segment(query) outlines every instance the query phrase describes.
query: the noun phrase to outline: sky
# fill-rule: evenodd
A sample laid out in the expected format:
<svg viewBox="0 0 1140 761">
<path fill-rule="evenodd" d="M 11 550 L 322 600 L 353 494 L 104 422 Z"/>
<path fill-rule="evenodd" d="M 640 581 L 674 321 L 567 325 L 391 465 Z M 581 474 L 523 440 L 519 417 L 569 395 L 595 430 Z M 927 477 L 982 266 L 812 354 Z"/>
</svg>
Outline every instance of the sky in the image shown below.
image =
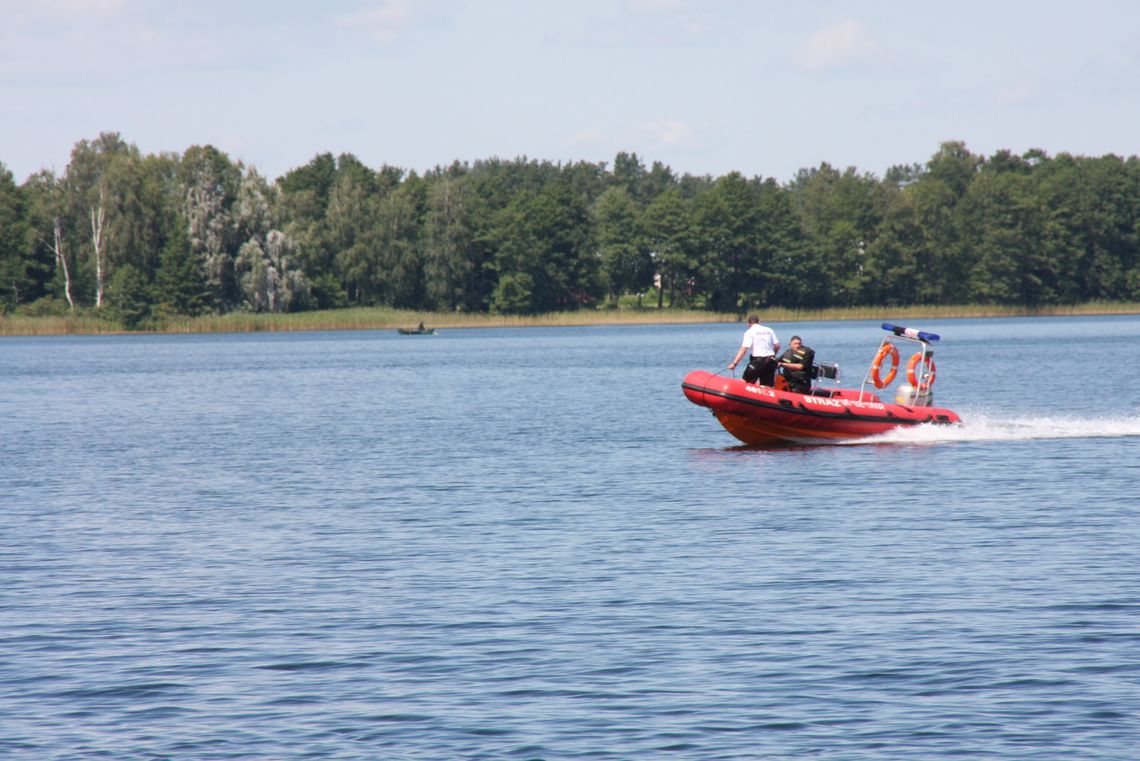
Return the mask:
<svg viewBox="0 0 1140 761">
<path fill-rule="evenodd" d="M 0 160 L 20 183 L 42 168 L 64 173 L 74 144 L 113 131 L 147 155 L 211 144 L 272 180 L 326 152 L 352 154 L 374 169 L 386 165 L 422 173 L 438 166 L 491 158 L 610 163 L 618 152 L 636 153 L 647 167 L 659 161 L 678 174 L 721 176 L 733 171 L 783 182 L 823 163 L 881 176 L 893 165 L 926 163 L 944 141 L 962 141 L 973 154 L 989 156 L 998 151 L 1132 156 L 1140 153 L 1140 4 L 1129 0 L 933 0 L 0 0 Z"/>
</svg>

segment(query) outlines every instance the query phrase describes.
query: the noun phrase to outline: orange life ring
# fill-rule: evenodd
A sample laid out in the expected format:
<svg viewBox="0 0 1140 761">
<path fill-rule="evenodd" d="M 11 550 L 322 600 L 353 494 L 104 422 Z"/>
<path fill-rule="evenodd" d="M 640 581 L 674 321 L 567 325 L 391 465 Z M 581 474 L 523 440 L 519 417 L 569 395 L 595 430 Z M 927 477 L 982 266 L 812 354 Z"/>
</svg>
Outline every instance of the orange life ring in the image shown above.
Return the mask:
<svg viewBox="0 0 1140 761">
<path fill-rule="evenodd" d="M 890 384 L 896 376 L 898 370 L 899 358 L 899 353 L 897 347 L 893 344 L 888 342 L 884 342 L 874 359 L 872 366 L 872 380 L 876 388 L 882 389 Z M 881 366 L 884 359 L 889 356 L 891 360 L 890 368 L 885 378 L 881 377 Z"/>
<path fill-rule="evenodd" d="M 934 383 L 936 376 L 936 366 L 932 353 L 925 354 L 921 352 L 917 352 L 910 358 L 907 369 L 907 379 L 911 386 L 917 389 L 920 394 L 928 394 Z M 922 384 L 919 384 L 915 371 L 920 362 L 927 366 L 927 372 L 924 373 L 925 378 Z"/>
</svg>

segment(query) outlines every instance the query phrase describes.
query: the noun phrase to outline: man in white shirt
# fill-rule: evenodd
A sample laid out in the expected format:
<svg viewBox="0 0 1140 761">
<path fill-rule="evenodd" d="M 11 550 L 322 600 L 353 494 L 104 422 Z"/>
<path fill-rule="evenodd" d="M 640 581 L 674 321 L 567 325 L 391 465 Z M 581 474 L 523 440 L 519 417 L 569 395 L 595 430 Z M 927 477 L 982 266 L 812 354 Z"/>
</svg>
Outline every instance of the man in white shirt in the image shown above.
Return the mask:
<svg viewBox="0 0 1140 761">
<path fill-rule="evenodd" d="M 742 374 L 743 381 L 771 387 L 775 385 L 776 355 L 780 348 L 780 342 L 772 329 L 759 323 L 759 317 L 751 314 L 747 319 L 749 326 L 743 337 L 742 344 L 734 359 L 727 367 L 733 371 L 746 353 L 750 352 L 750 362 Z"/>
</svg>

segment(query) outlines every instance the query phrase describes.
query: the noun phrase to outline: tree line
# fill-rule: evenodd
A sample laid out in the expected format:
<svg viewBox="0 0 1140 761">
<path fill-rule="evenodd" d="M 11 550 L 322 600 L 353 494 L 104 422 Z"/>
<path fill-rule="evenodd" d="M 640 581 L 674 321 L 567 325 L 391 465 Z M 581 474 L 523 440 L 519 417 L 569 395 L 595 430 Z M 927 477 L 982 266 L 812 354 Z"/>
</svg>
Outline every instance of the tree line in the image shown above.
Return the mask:
<svg viewBox="0 0 1140 761">
<path fill-rule="evenodd" d="M 1101 300 L 1140 301 L 1140 160 L 1047 153 L 973 155 L 962 142 L 944 142 L 925 164 L 893 166 L 882 176 L 827 165 L 802 170 L 788 183 L 733 172 L 719 177 L 677 174 L 658 161 L 647 167 L 636 154 L 620 152 L 611 164 L 492 158 L 416 172 L 389 166 L 372 169 L 350 154 L 321 154 L 273 182 L 212 146 L 193 146 L 181 154 L 145 155 L 114 132 L 75 144 L 63 174 L 42 170 L 19 185 L 0 162 L 0 311 L 43 315 L 95 309 L 131 328 L 159 323 L 170 316 L 239 311 L 276 312 L 363 306 L 480 313 L 524 314 L 615 306 L 624 298 L 645 307 L 682 307 L 737 312 L 772 306 L 800 308 L 871 305 L 995 304 L 1041 306 Z"/>
</svg>

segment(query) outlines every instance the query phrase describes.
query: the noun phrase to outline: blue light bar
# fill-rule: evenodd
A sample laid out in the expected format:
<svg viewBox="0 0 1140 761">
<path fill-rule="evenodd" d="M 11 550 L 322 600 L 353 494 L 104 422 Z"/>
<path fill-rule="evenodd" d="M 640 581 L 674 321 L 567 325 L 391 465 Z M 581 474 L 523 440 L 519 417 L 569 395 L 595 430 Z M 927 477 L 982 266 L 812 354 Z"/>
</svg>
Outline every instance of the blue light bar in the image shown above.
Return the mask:
<svg viewBox="0 0 1140 761">
<path fill-rule="evenodd" d="M 888 323 L 883 323 L 881 326 L 884 330 L 892 332 L 896 335 L 903 336 L 929 342 L 936 342 L 940 340 L 939 335 L 895 325 Z"/>
</svg>

